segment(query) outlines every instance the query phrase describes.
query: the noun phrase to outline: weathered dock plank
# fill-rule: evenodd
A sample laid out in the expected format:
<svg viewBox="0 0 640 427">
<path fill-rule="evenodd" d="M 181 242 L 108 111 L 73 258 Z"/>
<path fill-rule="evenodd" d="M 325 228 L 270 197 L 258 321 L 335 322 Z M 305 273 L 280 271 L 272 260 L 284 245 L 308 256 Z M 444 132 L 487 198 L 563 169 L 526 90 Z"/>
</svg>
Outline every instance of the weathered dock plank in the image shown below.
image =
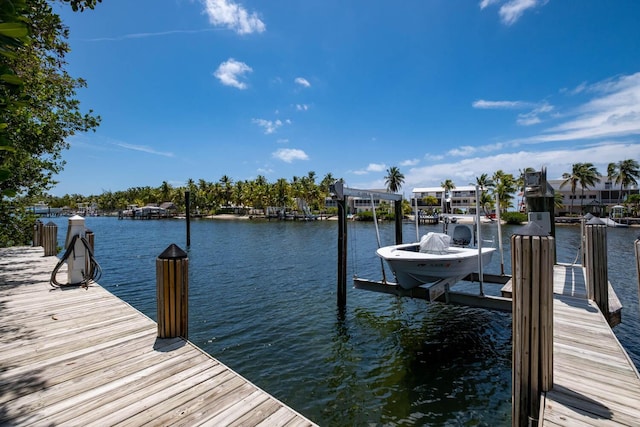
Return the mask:
<svg viewBox="0 0 640 427">
<path fill-rule="evenodd" d="M 147 425 L 288 425 L 311 426 L 315 424 L 182 338 L 158 339 L 156 323 L 93 282 L 88 288 L 53 289 L 49 285 L 49 276 L 57 261 L 57 257 L 44 257 L 42 248 L 0 248 L 0 425 L 119 425 L 128 426 Z"/>
<path fill-rule="evenodd" d="M 580 266 L 555 266 L 554 271 L 554 320 L 554 387 L 542 397 L 540 426 L 636 426 L 640 419 L 640 375 L 595 303 L 586 299 L 584 275 Z"/>
</svg>

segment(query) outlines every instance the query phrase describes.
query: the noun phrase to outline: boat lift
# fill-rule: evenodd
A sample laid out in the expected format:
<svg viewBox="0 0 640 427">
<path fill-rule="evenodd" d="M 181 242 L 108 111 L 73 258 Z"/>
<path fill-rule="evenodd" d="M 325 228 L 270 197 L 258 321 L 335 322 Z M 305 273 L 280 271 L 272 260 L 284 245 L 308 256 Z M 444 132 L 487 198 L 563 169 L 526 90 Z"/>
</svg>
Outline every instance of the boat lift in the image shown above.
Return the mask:
<svg viewBox="0 0 640 427">
<path fill-rule="evenodd" d="M 353 277 L 354 288 L 370 291 L 425 300 L 431 302 L 441 302 L 504 311 L 512 311 L 512 302 L 510 298 L 497 296 L 485 295 L 481 288 L 479 294 L 474 294 L 451 291 L 451 287 L 458 281 L 450 278 L 442 279 L 434 283 L 422 285 L 411 289 L 404 289 L 396 283 L 387 281 L 385 276 L 382 281 Z M 346 208 L 348 197 L 370 198 L 375 197 L 384 200 L 394 201 L 395 211 L 395 236 L 396 244 L 402 244 L 402 195 L 394 193 L 347 188 L 340 180 L 330 186 L 330 195 L 338 203 L 338 281 L 337 286 L 338 306 L 343 308 L 346 304 L 347 244 L 347 229 L 346 225 L 347 217 Z M 463 281 L 482 282 L 504 285 L 510 281 L 510 276 L 472 273 L 463 279 Z"/>
</svg>

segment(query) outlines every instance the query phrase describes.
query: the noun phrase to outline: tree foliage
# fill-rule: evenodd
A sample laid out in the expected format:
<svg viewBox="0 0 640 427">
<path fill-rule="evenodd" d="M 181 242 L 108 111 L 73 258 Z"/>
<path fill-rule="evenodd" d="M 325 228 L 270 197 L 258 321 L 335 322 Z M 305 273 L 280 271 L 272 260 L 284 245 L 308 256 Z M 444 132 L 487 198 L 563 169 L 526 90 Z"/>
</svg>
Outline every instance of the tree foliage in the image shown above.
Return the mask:
<svg viewBox="0 0 640 427">
<path fill-rule="evenodd" d="M 53 177 L 65 167 L 61 152 L 68 148 L 67 138 L 78 132 L 85 132 L 98 126 L 100 119 L 91 112 L 81 113 L 79 102 L 76 98 L 76 90 L 86 85 L 84 80 L 71 77 L 66 70 L 65 56 L 70 50 L 67 42 L 68 30 L 46 0 L 12 0 L 0 3 L 0 221 L 7 226 L 0 234 L 0 246 L 28 243 L 28 239 L 14 237 L 30 233 L 25 227 L 25 215 L 20 202 L 50 189 L 56 183 Z M 99 0 L 62 0 L 76 10 L 94 7 Z"/>
</svg>

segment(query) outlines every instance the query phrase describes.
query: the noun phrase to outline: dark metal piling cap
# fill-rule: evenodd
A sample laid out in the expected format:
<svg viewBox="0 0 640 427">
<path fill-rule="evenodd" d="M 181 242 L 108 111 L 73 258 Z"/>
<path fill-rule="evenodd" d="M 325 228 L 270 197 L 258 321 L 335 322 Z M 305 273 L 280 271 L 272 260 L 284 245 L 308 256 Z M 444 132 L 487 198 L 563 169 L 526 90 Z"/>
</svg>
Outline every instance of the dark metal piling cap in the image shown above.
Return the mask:
<svg viewBox="0 0 640 427">
<path fill-rule="evenodd" d="M 184 251 L 175 244 L 171 244 L 157 257 L 160 259 L 183 259 L 188 257 L 186 252 Z"/>
<path fill-rule="evenodd" d="M 531 221 L 528 224 L 516 230 L 515 235 L 526 236 L 549 236 L 550 234 L 546 231 L 539 225 L 535 222 Z"/>
<path fill-rule="evenodd" d="M 590 220 L 586 222 L 586 225 L 606 225 L 600 218 L 593 216 Z"/>
</svg>

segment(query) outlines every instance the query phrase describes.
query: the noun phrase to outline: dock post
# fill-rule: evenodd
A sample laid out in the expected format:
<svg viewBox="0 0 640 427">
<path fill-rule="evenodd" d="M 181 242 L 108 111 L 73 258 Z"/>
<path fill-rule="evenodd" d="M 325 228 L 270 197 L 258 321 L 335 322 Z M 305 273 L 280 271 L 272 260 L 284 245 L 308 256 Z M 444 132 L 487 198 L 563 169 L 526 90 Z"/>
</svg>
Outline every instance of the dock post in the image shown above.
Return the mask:
<svg viewBox="0 0 640 427">
<path fill-rule="evenodd" d="M 39 219 L 35 221 L 34 228 L 34 232 L 33 236 L 32 247 L 36 247 L 43 246 L 42 238 L 43 236 L 43 228 L 44 224 Z"/>
<path fill-rule="evenodd" d="M 636 239 L 634 243 L 636 260 L 636 269 L 638 281 L 638 287 L 639 297 L 640 295 L 640 238 Z"/>
<path fill-rule="evenodd" d="M 172 338 L 179 337 L 188 338 L 188 260 L 187 253 L 174 244 L 170 244 L 158 257 L 156 261 L 157 297 L 157 316 L 158 338 Z"/>
<path fill-rule="evenodd" d="M 553 386 L 553 271 L 555 255 L 555 246 L 554 237 L 549 235 L 536 223 L 530 223 L 511 237 L 513 294 L 512 303 L 513 328 L 512 405 L 512 426 L 537 426 L 540 406 L 540 392 L 550 390 Z"/>
<path fill-rule="evenodd" d="M 403 244 L 402 231 L 403 210 L 402 207 L 402 200 L 395 200 L 394 203 L 395 228 L 395 238 L 396 244 Z"/>
<path fill-rule="evenodd" d="M 44 256 L 55 256 L 57 253 L 57 225 L 51 221 L 43 226 L 42 243 L 44 250 Z"/>
<path fill-rule="evenodd" d="M 95 249 L 95 235 L 92 230 L 86 228 L 85 233 L 85 238 L 87 242 L 90 249 L 91 254 L 93 254 Z M 90 257 L 86 257 L 85 268 L 88 277 L 93 277 L 94 273 L 93 269 L 93 265 Z"/>
<path fill-rule="evenodd" d="M 607 253 L 607 225 L 597 217 L 592 217 L 585 225 L 585 264 L 587 280 L 587 288 L 588 298 L 594 301 L 598 306 L 606 318 L 609 319 L 608 282 Z"/>
<path fill-rule="evenodd" d="M 338 208 L 338 264 L 337 268 L 338 272 L 337 285 L 337 304 L 339 308 L 344 308 L 346 304 L 347 258 L 347 227 L 346 198 L 336 200 Z"/>
<path fill-rule="evenodd" d="M 188 248 L 190 245 L 190 191 L 185 191 L 185 198 L 186 220 L 186 244 Z"/>
</svg>

